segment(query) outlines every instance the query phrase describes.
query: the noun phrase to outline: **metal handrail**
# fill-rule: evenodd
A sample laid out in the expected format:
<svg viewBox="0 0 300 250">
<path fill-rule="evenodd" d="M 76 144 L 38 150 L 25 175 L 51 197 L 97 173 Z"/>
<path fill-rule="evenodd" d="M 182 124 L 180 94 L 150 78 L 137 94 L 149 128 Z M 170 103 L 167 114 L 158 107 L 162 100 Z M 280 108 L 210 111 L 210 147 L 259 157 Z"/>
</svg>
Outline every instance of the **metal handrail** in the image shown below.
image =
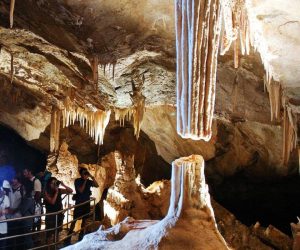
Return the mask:
<svg viewBox="0 0 300 250">
<path fill-rule="evenodd" d="M 49 229 L 45 229 L 28 233 L 9 236 L 4 237 L 0 238 L 0 242 L 2 240 L 6 240 L 13 239 L 21 237 L 34 235 L 51 231 L 55 231 L 54 242 L 54 243 L 47 245 L 40 246 L 32 248 L 33 249 L 37 249 L 49 246 L 55 246 L 55 249 L 59 243 L 77 233 L 78 232 L 74 232 L 71 234 L 66 236 L 64 239 L 60 240 L 59 241 L 58 236 L 57 229 L 62 228 L 70 223 L 81 219 L 86 216 L 89 216 L 93 214 L 93 221 L 95 221 L 95 203 L 96 199 L 93 197 L 89 200 L 76 205 L 71 206 L 56 212 L 49 213 L 38 215 L 34 215 L 16 218 L 10 219 L 1 220 L 0 223 L 10 222 L 15 221 L 20 221 L 28 219 L 33 219 L 37 217 L 40 217 L 55 216 L 55 227 Z M 93 200 L 94 206 L 93 212 L 90 212 L 70 221 L 69 220 L 67 216 L 67 223 L 63 223 L 62 225 L 58 226 L 57 223 L 57 215 L 62 214 L 63 214 L 67 211 L 68 216 L 69 216 L 68 212 L 73 209 L 84 205 L 88 203 L 92 202 Z M 85 230 L 85 228 L 90 225 L 86 225 L 85 227 L 80 229 L 79 231 Z M 68 200 L 68 205 L 69 203 L 69 198 Z"/>
<path fill-rule="evenodd" d="M 23 217 L 9 219 L 1 220 L 0 223 L 15 221 L 19 220 L 23 220 L 33 218 L 45 216 L 54 215 L 60 214 L 72 209 L 83 205 L 91 202 L 92 201 L 97 200 L 93 197 L 89 200 L 76 205 L 74 205 L 68 208 L 66 208 L 57 212 L 49 213 L 38 215 L 25 216 Z"/>
</svg>

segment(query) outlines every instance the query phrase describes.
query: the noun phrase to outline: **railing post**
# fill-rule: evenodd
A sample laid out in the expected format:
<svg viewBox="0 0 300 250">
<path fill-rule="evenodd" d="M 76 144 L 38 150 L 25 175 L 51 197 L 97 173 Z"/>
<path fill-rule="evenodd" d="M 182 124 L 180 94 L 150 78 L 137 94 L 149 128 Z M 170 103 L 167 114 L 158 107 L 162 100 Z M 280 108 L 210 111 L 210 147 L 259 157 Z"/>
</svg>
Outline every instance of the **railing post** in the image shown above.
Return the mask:
<svg viewBox="0 0 300 250">
<path fill-rule="evenodd" d="M 93 223 L 95 223 L 95 210 L 96 206 L 95 208 L 96 203 L 95 205 L 95 199 L 93 199 L 94 206 L 92 207 L 94 207 L 93 210 Z"/>
<path fill-rule="evenodd" d="M 69 195 L 67 195 L 67 229 L 69 229 Z"/>
<path fill-rule="evenodd" d="M 58 225 L 58 214 L 56 214 L 55 217 L 55 237 L 54 241 L 55 245 L 55 249 L 57 249 L 58 235 L 58 227 L 57 229 Z"/>
</svg>

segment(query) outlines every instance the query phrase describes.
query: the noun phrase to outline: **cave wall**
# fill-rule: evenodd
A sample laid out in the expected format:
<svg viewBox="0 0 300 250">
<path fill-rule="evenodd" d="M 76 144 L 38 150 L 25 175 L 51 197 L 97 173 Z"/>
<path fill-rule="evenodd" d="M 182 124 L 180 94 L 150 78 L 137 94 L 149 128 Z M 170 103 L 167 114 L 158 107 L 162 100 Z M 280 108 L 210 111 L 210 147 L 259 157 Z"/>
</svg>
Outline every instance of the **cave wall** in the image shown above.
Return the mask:
<svg viewBox="0 0 300 250">
<path fill-rule="evenodd" d="M 26 141 L 21 137 L 13 130 L 2 125 L 0 125 L 0 167 L 11 167 L 15 168 L 15 171 L 22 174 L 22 169 L 27 168 L 31 169 L 35 172 L 43 171 L 46 166 L 46 155 L 39 150 L 28 145 Z"/>
</svg>

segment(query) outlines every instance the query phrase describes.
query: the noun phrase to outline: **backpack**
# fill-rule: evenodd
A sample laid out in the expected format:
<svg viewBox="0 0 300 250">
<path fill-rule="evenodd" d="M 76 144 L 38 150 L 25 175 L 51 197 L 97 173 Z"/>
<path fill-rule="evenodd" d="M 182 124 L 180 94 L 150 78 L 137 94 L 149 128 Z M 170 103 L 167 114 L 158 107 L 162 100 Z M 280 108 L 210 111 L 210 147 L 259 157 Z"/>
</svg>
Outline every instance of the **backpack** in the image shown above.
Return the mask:
<svg viewBox="0 0 300 250">
<path fill-rule="evenodd" d="M 43 209 L 42 205 L 40 201 L 35 201 L 34 204 L 34 215 L 37 215 L 37 217 L 34 217 L 34 224 L 38 224 L 41 220 L 41 216 L 43 213 Z M 45 187 L 43 187 L 43 182 L 39 179 L 41 178 L 35 177 L 33 180 L 33 186 L 36 179 L 40 180 L 40 181 L 42 185 L 41 198 L 43 197 Z"/>
<path fill-rule="evenodd" d="M 34 180 L 33 181 L 34 183 L 35 179 L 36 179 L 40 180 L 42 187 L 41 197 L 43 197 L 45 192 L 47 181 L 51 178 L 52 174 L 52 173 L 46 170 L 45 169 L 44 174 L 42 177 L 38 176 L 35 176 Z"/>
</svg>

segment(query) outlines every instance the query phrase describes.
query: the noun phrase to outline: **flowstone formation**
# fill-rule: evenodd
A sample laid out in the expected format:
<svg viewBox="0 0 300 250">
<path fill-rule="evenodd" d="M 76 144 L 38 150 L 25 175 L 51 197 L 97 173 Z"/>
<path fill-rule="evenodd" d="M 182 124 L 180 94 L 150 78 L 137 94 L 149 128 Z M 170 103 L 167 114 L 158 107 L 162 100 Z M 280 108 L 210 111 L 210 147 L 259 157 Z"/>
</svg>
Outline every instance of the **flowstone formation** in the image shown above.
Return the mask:
<svg viewBox="0 0 300 250">
<path fill-rule="evenodd" d="M 65 249 L 158 249 L 228 249 L 227 245 L 217 229 L 212 208 L 211 207 L 210 198 L 204 176 L 204 161 L 202 157 L 198 155 L 193 155 L 189 157 L 185 157 L 175 160 L 172 164 L 171 196 L 169 209 L 165 218 L 160 221 L 154 221 L 136 220 L 129 218 L 109 229 L 105 230 L 100 229 L 96 232 L 88 235 L 80 242 Z"/>
</svg>

